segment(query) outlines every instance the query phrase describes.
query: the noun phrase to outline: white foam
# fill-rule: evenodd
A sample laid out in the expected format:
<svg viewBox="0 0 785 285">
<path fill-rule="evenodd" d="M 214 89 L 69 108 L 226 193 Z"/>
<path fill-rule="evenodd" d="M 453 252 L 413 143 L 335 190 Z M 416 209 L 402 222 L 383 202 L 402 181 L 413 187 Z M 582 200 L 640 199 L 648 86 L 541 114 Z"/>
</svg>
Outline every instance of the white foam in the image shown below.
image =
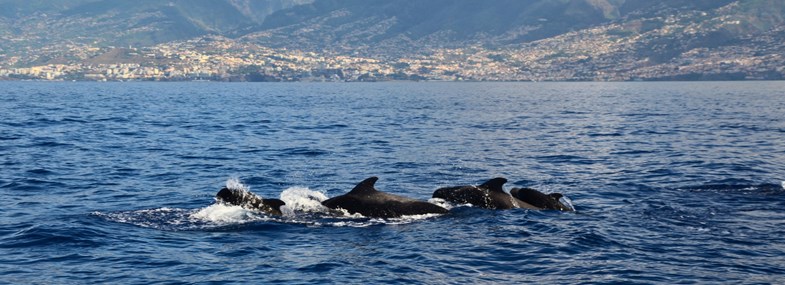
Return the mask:
<svg viewBox="0 0 785 285">
<path fill-rule="evenodd" d="M 354 228 L 367 227 L 372 226 L 379 223 L 366 222 L 348 221 L 338 221 L 327 224 L 328 226 L 337 227 L 356 227 Z"/>
<path fill-rule="evenodd" d="M 443 208 L 447 209 L 448 211 L 458 207 L 474 207 L 474 205 L 470 203 L 460 204 L 455 203 L 445 200 L 441 198 L 430 198 L 427 202 L 434 204 Z"/>
<path fill-rule="evenodd" d="M 414 222 L 428 219 L 442 216 L 444 214 L 438 214 L 434 213 L 432 214 L 409 215 L 405 215 L 397 218 L 393 218 L 385 220 L 386 225 L 387 224 L 406 224 Z"/>
<path fill-rule="evenodd" d="M 181 212 L 183 209 L 176 209 L 165 207 L 162 208 L 148 209 L 129 211 L 109 212 L 107 213 L 97 211 L 92 213 L 94 215 L 105 217 L 114 221 L 124 223 L 133 223 L 141 217 L 145 218 L 150 217 L 160 217 Z"/>
<path fill-rule="evenodd" d="M 397 225 L 408 224 L 440 216 L 443 214 L 434 214 L 412 215 L 403 216 L 396 218 L 371 218 L 369 219 L 359 214 L 350 214 L 346 213 L 346 216 L 339 217 L 335 217 L 335 220 L 325 223 L 320 223 L 316 225 L 319 226 L 346 227 L 366 227 L 380 225 Z"/>
<path fill-rule="evenodd" d="M 360 219 L 366 218 L 368 218 L 363 215 L 359 213 L 355 213 L 353 214 L 351 213 L 347 210 L 339 207 L 339 208 L 333 210 L 332 213 L 334 214 L 340 211 L 341 215 L 336 217 L 338 218 Z"/>
<path fill-rule="evenodd" d="M 258 220 L 260 216 L 255 213 L 255 212 L 247 210 L 239 206 L 229 205 L 217 203 L 199 210 L 192 214 L 191 218 L 202 221 L 223 224 L 230 224 L 243 223 Z"/>
<path fill-rule="evenodd" d="M 165 208 L 150 209 L 131 211 L 126 211 L 106 213 L 96 212 L 94 214 L 105 218 L 112 221 L 131 224 L 143 227 L 160 229 L 175 230 L 179 230 L 188 229 L 192 222 L 191 216 L 192 211 L 184 209 Z"/>
<path fill-rule="evenodd" d="M 280 195 L 280 199 L 286 204 L 280 208 L 285 217 L 294 217 L 298 213 L 326 213 L 330 210 L 321 204 L 321 203 L 329 198 L 323 192 L 314 191 L 304 187 L 290 187 L 282 192 Z"/>
<path fill-rule="evenodd" d="M 430 198 L 429 200 L 428 198 L 428 202 L 449 210 L 450 210 L 458 205 L 456 205 L 448 201 L 441 198 Z"/>
</svg>

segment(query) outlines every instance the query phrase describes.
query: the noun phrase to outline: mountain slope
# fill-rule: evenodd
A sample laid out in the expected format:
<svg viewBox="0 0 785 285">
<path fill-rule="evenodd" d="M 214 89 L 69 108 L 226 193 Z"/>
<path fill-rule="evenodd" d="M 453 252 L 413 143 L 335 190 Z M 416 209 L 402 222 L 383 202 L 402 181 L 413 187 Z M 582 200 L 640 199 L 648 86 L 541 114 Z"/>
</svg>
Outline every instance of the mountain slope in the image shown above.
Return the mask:
<svg viewBox="0 0 785 285">
<path fill-rule="evenodd" d="M 639 17 L 685 10 L 709 10 L 724 6 L 733 0 L 700 0 L 696 1 L 676 0 L 655 1 L 645 0 L 505 0 L 485 1 L 463 0 L 432 0 L 428 1 L 406 0 L 321 0 L 313 3 L 279 11 L 268 17 L 256 30 L 260 32 L 247 36 L 262 44 L 274 46 L 299 47 L 309 49 L 331 48 L 369 50 L 369 55 L 387 49 L 391 46 L 409 46 L 412 52 L 423 46 L 456 47 L 472 44 L 492 46 L 529 42 L 630 17 Z"/>
<path fill-rule="evenodd" d="M 571 29 L 575 29 L 610 20 L 600 7 L 588 3 L 597 1 L 547 0 L 507 0 L 485 1 L 461 0 L 434 0 L 428 1 L 406 0 L 391 1 L 387 0 L 321 0 L 311 4 L 280 11 L 270 16 L 257 28 L 262 36 L 254 35 L 248 36 L 260 38 L 271 35 L 271 39 L 263 43 L 295 46 L 300 45 L 310 46 L 316 43 L 323 45 L 335 45 L 374 44 L 378 42 L 408 40 L 446 46 L 462 45 L 466 41 L 483 41 L 500 37 L 505 38 L 504 43 L 528 41 L 552 36 Z"/>
<path fill-rule="evenodd" d="M 312 0 L 170 0 L 166 1 L 154 0 L 58 0 L 51 1 L 35 0 L 0 0 L 0 22 L 6 23 L 4 33 L 21 45 L 44 45 L 48 43 L 69 42 L 95 42 L 110 45 L 131 45 L 142 46 L 187 39 L 207 34 L 228 34 L 233 31 L 261 23 L 266 16 L 278 10 L 304 3 L 308 3 Z"/>
</svg>

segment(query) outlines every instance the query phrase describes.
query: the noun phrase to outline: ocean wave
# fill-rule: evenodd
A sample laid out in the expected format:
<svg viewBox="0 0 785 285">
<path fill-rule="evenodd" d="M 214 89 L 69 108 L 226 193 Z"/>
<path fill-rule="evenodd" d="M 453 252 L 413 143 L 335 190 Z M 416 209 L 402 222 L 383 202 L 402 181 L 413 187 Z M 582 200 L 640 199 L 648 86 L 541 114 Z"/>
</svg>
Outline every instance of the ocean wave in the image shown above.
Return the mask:
<svg viewBox="0 0 785 285">
<path fill-rule="evenodd" d="M 698 192 L 726 192 L 749 193 L 770 194 L 785 193 L 785 181 L 782 181 L 780 184 L 770 183 L 755 184 L 751 183 L 730 183 L 708 184 L 683 187 L 679 189 Z"/>
</svg>

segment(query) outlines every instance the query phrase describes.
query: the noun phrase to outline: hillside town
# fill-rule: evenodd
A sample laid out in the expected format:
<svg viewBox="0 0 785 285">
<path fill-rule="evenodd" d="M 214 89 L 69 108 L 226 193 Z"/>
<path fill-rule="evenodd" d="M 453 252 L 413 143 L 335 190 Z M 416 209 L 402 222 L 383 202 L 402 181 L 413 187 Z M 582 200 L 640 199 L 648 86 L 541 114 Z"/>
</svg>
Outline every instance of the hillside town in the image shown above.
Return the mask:
<svg viewBox="0 0 785 285">
<path fill-rule="evenodd" d="M 694 48 L 670 59 L 656 61 L 656 46 L 652 56 L 643 57 L 637 47 L 647 40 L 647 33 L 633 37 L 620 35 L 621 25 L 607 25 L 601 27 L 573 32 L 547 39 L 510 47 L 491 49 L 477 45 L 463 48 L 434 48 L 408 57 L 389 59 L 277 48 L 271 48 L 250 42 L 218 36 L 207 36 L 185 41 L 172 42 L 148 47 L 99 47 L 82 44 L 70 44 L 27 51 L 24 56 L 0 55 L 0 80 L 111 81 L 187 81 L 196 80 L 219 81 L 350 81 L 426 80 L 439 81 L 619 81 L 642 80 L 733 80 L 782 79 L 785 72 L 785 45 L 779 40 L 785 32 L 785 27 L 778 27 L 767 35 L 750 38 L 743 44 L 712 48 L 700 47 Z"/>
<path fill-rule="evenodd" d="M 449 9 L 433 3 L 403 2 L 397 5 L 446 10 L 445 14 L 435 18 L 424 12 L 403 20 L 406 13 L 388 15 L 362 5 L 346 7 L 337 2 L 321 11 L 305 9 L 280 14 L 268 27 L 246 25 L 257 20 L 238 15 L 255 15 L 248 7 L 216 2 L 198 4 L 238 12 L 231 17 L 216 19 L 214 25 L 192 25 L 217 17 L 207 9 L 177 9 L 173 3 L 164 4 L 152 1 L 144 5 L 114 6 L 119 3 L 97 7 L 91 5 L 62 7 L 41 1 L 42 11 L 31 9 L 28 3 L 0 15 L 0 80 L 103 81 L 385 81 L 393 80 L 470 81 L 617 81 L 662 80 L 781 80 L 785 75 L 785 23 L 780 15 L 785 12 L 785 5 L 760 1 L 687 1 L 679 5 L 639 1 L 637 8 L 622 13 L 622 8 L 603 1 L 586 1 L 584 9 L 544 10 L 519 3 L 513 5 L 524 11 L 541 11 L 541 18 L 513 16 L 507 20 L 532 20 L 479 28 L 474 25 L 457 25 L 450 13 L 477 7 L 461 2 L 452 3 Z M 488 20 L 474 13 L 461 14 L 483 23 Z M 278 9 L 310 1 L 291 0 Z M 563 26 L 571 16 L 575 22 L 593 23 Z M 298 12 L 306 21 L 293 20 Z M 500 12 L 489 8 L 488 13 L 501 16 Z M 591 11 L 602 11 L 601 18 Z M 263 9 L 257 13 L 273 13 Z"/>
</svg>

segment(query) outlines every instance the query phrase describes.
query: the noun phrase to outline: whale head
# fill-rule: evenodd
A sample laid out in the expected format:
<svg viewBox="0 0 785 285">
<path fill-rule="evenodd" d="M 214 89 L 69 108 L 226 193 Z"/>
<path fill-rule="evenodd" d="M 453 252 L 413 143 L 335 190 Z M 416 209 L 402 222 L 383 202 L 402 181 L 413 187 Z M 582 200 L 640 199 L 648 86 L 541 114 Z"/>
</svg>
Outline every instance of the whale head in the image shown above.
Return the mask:
<svg viewBox="0 0 785 285">
<path fill-rule="evenodd" d="M 249 210 L 260 211 L 269 214 L 281 216 L 282 214 L 280 207 L 286 204 L 282 200 L 276 199 L 264 199 L 253 193 L 244 189 L 239 189 L 224 187 L 216 195 L 216 200 L 223 203 L 242 207 Z"/>
</svg>

